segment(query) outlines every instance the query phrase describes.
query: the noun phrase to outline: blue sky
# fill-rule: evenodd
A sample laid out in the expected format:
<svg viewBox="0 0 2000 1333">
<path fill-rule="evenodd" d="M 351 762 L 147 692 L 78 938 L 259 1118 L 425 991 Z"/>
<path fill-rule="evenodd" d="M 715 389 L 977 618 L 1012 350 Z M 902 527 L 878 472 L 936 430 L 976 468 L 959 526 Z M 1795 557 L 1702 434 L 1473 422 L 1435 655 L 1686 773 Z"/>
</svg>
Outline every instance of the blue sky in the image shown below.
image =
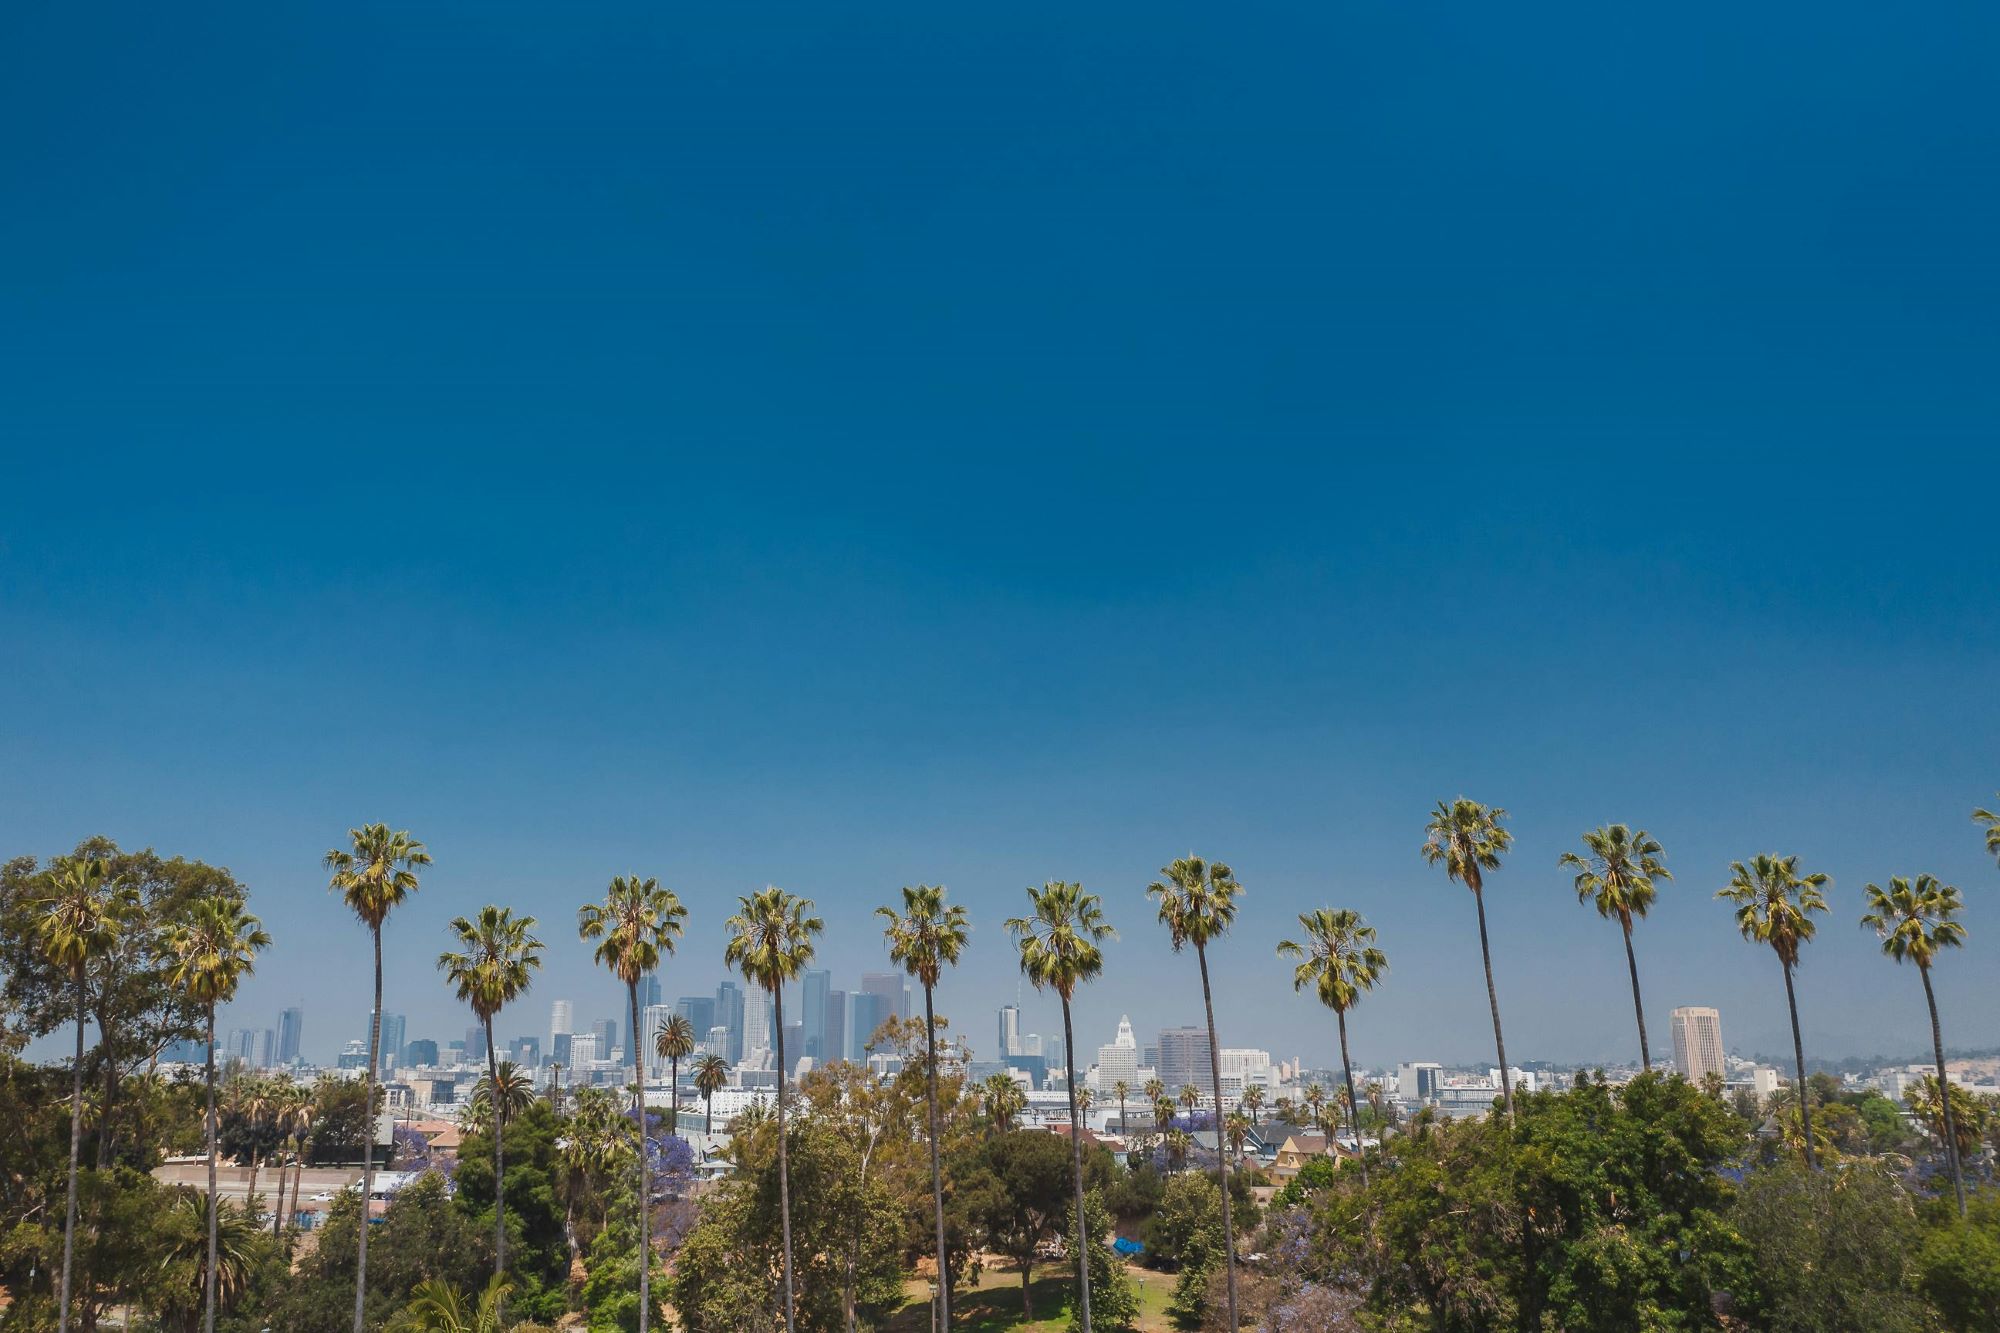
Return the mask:
<svg viewBox="0 0 2000 1333">
<path fill-rule="evenodd" d="M 95 832 L 231 865 L 279 939 L 234 1020 L 261 1027 L 300 999 L 319 1055 L 365 1022 L 365 936 L 326 893 L 317 857 L 353 822 L 385 818 L 428 840 L 439 863 L 391 933 L 389 1006 L 441 1038 L 466 1022 L 429 968 L 449 916 L 497 900 L 543 917 L 550 966 L 512 1028 L 544 1032 L 551 998 L 609 1016 L 617 999 L 570 930 L 576 904 L 621 870 L 658 874 L 694 911 L 669 993 L 711 989 L 732 896 L 772 881 L 819 901 L 839 982 L 882 961 L 868 910 L 908 881 L 943 881 L 975 911 L 976 945 L 940 1001 L 982 1043 L 1016 982 L 1000 926 L 1029 882 L 1071 877 L 1102 893 L 1123 936 L 1079 1010 L 1079 1043 L 1197 1018 L 1191 962 L 1172 957 L 1141 896 L 1158 865 L 1190 849 L 1233 861 L 1251 894 L 1217 965 L 1225 1041 L 1330 1059 L 1330 1024 L 1289 990 L 1269 951 L 1302 909 L 1351 904 L 1380 925 L 1393 974 L 1354 1025 L 1358 1059 L 1479 1059 L 1489 1047 L 1470 902 L 1416 856 L 1427 807 L 1462 792 L 1512 809 L 1519 843 L 1489 896 L 1509 1048 L 1523 1056 L 1594 1061 L 1632 1046 L 1617 932 L 1577 906 L 1554 860 L 1587 826 L 1625 819 L 1657 833 L 1678 876 L 1639 940 L 1658 1050 L 1673 1004 L 1717 1004 L 1729 1045 L 1777 1051 L 1785 1035 L 1777 964 L 1738 940 L 1714 892 L 1732 858 L 1778 849 L 1836 876 L 1835 908 L 1800 980 L 1809 1051 L 1919 1049 L 1922 993 L 1853 926 L 1866 881 L 1928 869 L 1966 888 L 1974 948 L 1939 974 L 1949 1040 L 1995 1045 L 1997 874 L 1966 815 L 2000 786 L 1993 482 L 2000 128 L 1989 105 L 1997 20 L 1970 5 L 1908 17 L 1845 4 L 1620 14 L 1577 4 L 1480 13 L 1402 6 L 737 9 L 695 14 L 636 5 L 100 13 L 30 2 L 0 13 L 1 257 L 0 798 L 5 853 L 52 854 Z"/>
</svg>

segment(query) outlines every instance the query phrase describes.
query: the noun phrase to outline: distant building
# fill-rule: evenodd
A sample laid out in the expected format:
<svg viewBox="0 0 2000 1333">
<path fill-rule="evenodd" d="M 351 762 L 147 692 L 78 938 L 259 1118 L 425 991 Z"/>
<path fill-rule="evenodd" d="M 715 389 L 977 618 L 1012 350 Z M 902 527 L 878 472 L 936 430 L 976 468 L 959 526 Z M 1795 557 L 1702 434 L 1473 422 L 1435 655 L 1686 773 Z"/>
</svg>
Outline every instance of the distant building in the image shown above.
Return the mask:
<svg viewBox="0 0 2000 1333">
<path fill-rule="evenodd" d="M 715 995 L 715 1010 L 712 1024 L 724 1027 L 728 1033 L 727 1048 L 718 1052 L 733 1065 L 742 1059 L 744 1048 L 745 996 L 742 987 L 734 981 L 726 980 L 718 984 Z"/>
<path fill-rule="evenodd" d="M 384 1012 L 381 1019 L 380 1044 L 380 1062 L 383 1072 L 394 1068 L 399 1062 L 406 1039 L 406 1020 L 404 1014 Z"/>
<path fill-rule="evenodd" d="M 1099 1091 L 1107 1093 L 1121 1080 L 1134 1090 L 1140 1086 L 1139 1071 L 1139 1052 L 1129 1016 L 1121 1015 L 1114 1042 L 1098 1047 L 1096 1063 Z"/>
<path fill-rule="evenodd" d="M 1671 1027 L 1677 1068 L 1689 1082 L 1699 1085 L 1709 1073 L 1725 1076 L 1726 1066 L 1718 1010 L 1706 1007 L 1681 1007 L 1671 1011 Z"/>
<path fill-rule="evenodd" d="M 865 993 L 881 996 L 886 1001 L 888 1016 L 903 1018 L 908 1016 L 905 1000 L 905 984 L 903 974 L 895 972 L 869 972 L 863 974 L 861 990 Z"/>
<path fill-rule="evenodd" d="M 522 1071 L 532 1071 L 540 1066 L 540 1045 L 539 1038 L 532 1036 L 517 1036 L 509 1044 L 508 1058 Z"/>
<path fill-rule="evenodd" d="M 616 1019 L 604 1018 L 592 1023 L 592 1030 L 596 1038 L 597 1059 L 611 1059 L 618 1050 L 618 1023 Z"/>
<path fill-rule="evenodd" d="M 1411 1062 L 1400 1065 L 1397 1080 L 1397 1094 L 1400 1100 L 1416 1106 L 1437 1101 L 1443 1086 L 1443 1070 L 1440 1064 L 1433 1062 Z"/>
<path fill-rule="evenodd" d="M 818 1065 L 841 1058 L 840 1052 L 829 1048 L 827 1022 L 831 991 L 831 973 L 823 969 L 809 969 L 803 973 L 801 988 L 801 1012 L 796 1020 L 799 1026 L 797 1055 L 812 1060 Z M 787 1032 L 788 1053 L 792 1053 L 792 1032 Z"/>
<path fill-rule="evenodd" d="M 675 1001 L 674 1010 L 688 1019 L 698 1039 L 706 1040 L 710 1030 L 717 1025 L 717 1003 L 713 996 L 684 996 Z"/>
<path fill-rule="evenodd" d="M 996 1053 L 1003 1060 L 1008 1056 L 1019 1053 L 1021 1032 L 1020 1025 L 1020 1011 L 1018 1006 L 1010 1004 L 1001 1007 L 998 1012 L 998 1024 Z"/>
<path fill-rule="evenodd" d="M 549 1049 L 553 1058 L 562 1058 L 553 1054 L 565 1048 L 560 1039 L 567 1036 L 573 1032 L 572 1003 L 568 1000 L 557 1000 L 552 1003 L 551 1014 Z"/>
<path fill-rule="evenodd" d="M 300 1059 L 303 1018 L 303 1009 L 299 1007 L 288 1007 L 282 1011 L 278 1031 L 277 1064 L 291 1065 Z"/>
<path fill-rule="evenodd" d="M 844 1058 L 856 1063 L 865 1063 L 873 1035 L 893 1014 L 890 999 L 878 992 L 864 990 L 850 993 L 847 998 L 848 1031 L 846 1037 Z"/>
<path fill-rule="evenodd" d="M 433 1039 L 410 1039 L 401 1055 L 403 1063 L 412 1068 L 437 1066 L 439 1059 L 438 1047 Z"/>
<path fill-rule="evenodd" d="M 1157 1040 L 1159 1055 L 1156 1065 L 1158 1076 L 1168 1089 L 1170 1096 L 1177 1096 L 1181 1088 L 1189 1084 L 1206 1089 L 1210 1079 L 1210 1051 L 1207 1031 L 1202 1027 L 1184 1026 L 1161 1030 Z"/>
</svg>

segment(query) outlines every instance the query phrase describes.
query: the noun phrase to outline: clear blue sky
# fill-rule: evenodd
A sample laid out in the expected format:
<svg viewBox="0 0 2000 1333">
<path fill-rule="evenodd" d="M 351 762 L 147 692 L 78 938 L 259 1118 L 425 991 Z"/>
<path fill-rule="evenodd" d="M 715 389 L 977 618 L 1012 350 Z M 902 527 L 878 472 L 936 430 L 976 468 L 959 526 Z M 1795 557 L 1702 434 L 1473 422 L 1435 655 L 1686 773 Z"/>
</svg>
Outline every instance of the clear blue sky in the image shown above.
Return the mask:
<svg viewBox="0 0 2000 1333">
<path fill-rule="evenodd" d="M 1679 876 L 1639 938 L 1658 1050 L 1672 1005 L 1716 1003 L 1730 1046 L 1780 1048 L 1780 975 L 1710 899 L 1732 858 L 1777 849 L 1836 876 L 1835 907 L 1800 979 L 1809 1052 L 1920 1048 L 1922 995 L 1854 926 L 1864 882 L 1928 869 L 1965 886 L 1975 947 L 1940 972 L 1949 1040 L 2000 1045 L 2000 878 L 1967 817 L 2000 786 L 1994 438 L 2000 399 L 2000 123 L 1991 112 L 1996 17 L 1977 5 L 1898 15 L 1860 4 L 1683 7 L 1175 6 L 394 6 L 81 9 L 29 1 L 0 9 L 0 523 L 0 851 L 49 855 L 94 832 L 231 865 L 279 940 L 228 1026 L 306 1002 L 309 1050 L 324 1056 L 365 1023 L 364 934 L 326 893 L 318 859 L 350 823 L 383 818 L 428 840 L 438 865 L 391 929 L 389 1006 L 442 1039 L 466 1023 L 430 969 L 447 917 L 493 899 L 543 917 L 551 964 L 509 1029 L 545 1032 L 549 999 L 608 1016 L 617 1000 L 572 934 L 575 904 L 626 869 L 659 875 L 693 910 L 669 994 L 712 988 L 732 896 L 773 881 L 820 902 L 839 983 L 882 961 L 868 910 L 908 881 L 944 881 L 976 914 L 975 947 L 940 999 L 983 1047 L 1016 981 L 1000 926 L 1029 882 L 1074 877 L 1104 895 L 1123 936 L 1079 1009 L 1079 1044 L 1197 1018 L 1192 962 L 1171 957 L 1141 895 L 1156 866 L 1190 849 L 1234 862 L 1250 896 L 1217 961 L 1224 1040 L 1330 1060 L 1330 1023 L 1290 991 L 1269 950 L 1303 908 L 1352 904 L 1379 923 L 1393 973 L 1354 1024 L 1358 1058 L 1479 1058 L 1489 1049 L 1470 901 L 1416 856 L 1427 807 L 1462 792 L 1513 810 L 1518 850 L 1489 893 L 1509 1047 L 1524 1057 L 1596 1060 L 1632 1047 L 1617 930 L 1577 906 L 1554 860 L 1589 825 L 1626 819 L 1659 835 Z"/>
</svg>

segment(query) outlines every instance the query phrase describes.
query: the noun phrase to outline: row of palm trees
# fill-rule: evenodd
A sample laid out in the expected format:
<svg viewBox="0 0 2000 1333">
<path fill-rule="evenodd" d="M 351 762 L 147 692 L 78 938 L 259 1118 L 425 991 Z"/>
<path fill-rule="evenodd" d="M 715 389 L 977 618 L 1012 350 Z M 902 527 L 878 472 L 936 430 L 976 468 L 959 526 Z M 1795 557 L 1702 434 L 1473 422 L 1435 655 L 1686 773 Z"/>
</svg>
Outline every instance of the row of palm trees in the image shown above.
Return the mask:
<svg viewBox="0 0 2000 1333">
<path fill-rule="evenodd" d="M 1071 1007 L 1077 987 L 1102 975 L 1104 940 L 1116 937 L 1099 897 L 1070 881 L 1028 888 L 1029 912 L 1006 922 L 1026 978 L 1062 1003 L 1074 1177 L 1080 1327 L 1090 1330 L 1090 1290 L 1082 1207 L 1081 1098 L 1075 1067 Z M 39 927 L 49 959 L 72 976 L 78 999 L 59 1333 L 67 1333 L 81 1127 L 85 978 L 92 963 L 109 952 L 138 901 L 131 887 L 114 884 L 103 860 L 77 857 L 56 866 Z M 579 935 L 627 989 L 636 1079 L 633 1088 L 639 1209 L 646 1210 L 649 1190 L 639 985 L 676 951 L 688 913 L 677 896 L 650 877 L 614 876 L 603 901 L 579 909 Z M 777 1101 L 784 1298 L 788 1328 L 795 1325 L 783 1041 L 782 990 L 811 963 L 823 924 L 810 900 L 771 887 L 741 898 L 726 923 L 725 963 L 772 996 L 780 1074 Z M 214 1033 L 216 1007 L 229 1002 L 270 938 L 238 899 L 205 899 L 165 935 L 168 978 L 206 1014 L 210 1231 L 204 1302 L 204 1333 L 214 1327 L 216 1148 Z M 326 853 L 329 884 L 368 930 L 375 959 L 365 1101 L 372 1118 L 379 1072 L 383 928 L 391 913 L 417 891 L 431 853 L 408 832 L 377 823 L 349 829 L 348 844 Z M 904 888 L 901 905 L 879 908 L 891 957 L 925 988 L 929 1126 L 942 1319 L 949 1321 L 949 1280 L 938 1156 L 934 989 L 966 945 L 970 923 L 941 886 Z M 1869 888 L 1863 924 L 1877 931 L 1890 957 L 1917 965 L 1929 1003 L 1949 1162 L 1962 1211 L 1964 1198 L 1931 971 L 1939 950 L 1964 944 L 1959 890 L 1922 875 Z M 458 949 L 440 954 L 438 965 L 486 1029 L 490 1087 L 503 1087 L 492 1027 L 502 1009 L 525 993 L 542 960 L 535 919 L 492 905 L 449 924 Z M 1744 938 L 1773 948 L 1784 971 L 1800 1089 L 1807 1086 L 1792 973 L 1826 903 L 1827 875 L 1800 871 L 1797 858 L 1764 855 L 1732 864 L 1730 881 L 1716 896 L 1733 901 Z M 1351 909 L 1325 908 L 1299 916 L 1303 939 L 1280 941 L 1278 955 L 1295 962 L 1294 988 L 1312 992 L 1336 1014 L 1349 1113 L 1359 1140 L 1358 1111 L 1347 1038 L 1347 1014 L 1388 969 L 1373 928 Z M 1662 846 L 1646 832 L 1615 823 L 1584 834 L 1585 854 L 1565 853 L 1579 899 L 1622 926 L 1644 1065 L 1651 1066 L 1631 927 L 1649 911 L 1666 871 Z M 1191 855 L 1171 861 L 1147 890 L 1176 953 L 1192 948 L 1202 983 L 1213 1105 L 1223 1102 L 1207 950 L 1232 928 L 1242 887 L 1228 865 Z M 1515 1117 L 1484 910 L 1484 875 L 1498 869 L 1512 842 L 1504 811 L 1462 797 L 1438 804 L 1427 823 L 1422 855 L 1473 894 L 1506 1117 Z M 504 1144 L 507 1098 L 493 1098 L 496 1280 L 504 1271 Z M 653 1035 L 656 1052 L 674 1066 L 695 1052 L 694 1035 L 681 1020 Z M 362 1333 L 369 1226 L 359 1226 L 353 1329 Z M 650 1227 L 641 1225 L 640 1328 L 645 1333 L 650 1319 Z M 697 1083 L 711 1098 L 727 1077 L 726 1065 L 711 1055 L 697 1066 Z M 363 1136 L 363 1207 L 373 1193 L 373 1124 Z M 2000 857 L 2000 814 L 1980 809 L 1987 849 Z M 1814 1162 L 1808 1098 L 1800 1096 L 1801 1130 L 1808 1163 Z M 1225 1250 L 1235 1252 L 1229 1190 L 1221 1190 Z M 1234 1265 L 1225 1265 L 1230 1328 L 1238 1327 Z"/>
</svg>

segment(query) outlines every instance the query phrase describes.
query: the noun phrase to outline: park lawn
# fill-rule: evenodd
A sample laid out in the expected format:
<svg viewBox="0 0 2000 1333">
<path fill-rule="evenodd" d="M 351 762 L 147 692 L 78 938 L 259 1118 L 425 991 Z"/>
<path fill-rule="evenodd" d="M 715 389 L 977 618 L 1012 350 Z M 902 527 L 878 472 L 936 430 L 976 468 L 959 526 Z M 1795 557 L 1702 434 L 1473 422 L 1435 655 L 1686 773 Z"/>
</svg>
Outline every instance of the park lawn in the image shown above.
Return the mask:
<svg viewBox="0 0 2000 1333">
<path fill-rule="evenodd" d="M 1069 1325 L 1069 1307 L 1075 1280 L 1055 1265 L 1039 1265 L 1032 1286 L 1036 1320 L 1023 1321 L 1021 1311 L 1021 1287 L 1018 1268 L 988 1263 L 974 1286 L 956 1291 L 952 1333 L 1065 1333 Z M 1129 1264 L 1126 1269 L 1138 1296 L 1140 1314 L 1136 1327 L 1143 1333 L 1170 1333 L 1165 1311 L 1173 1288 L 1174 1277 Z M 909 1304 L 888 1323 L 888 1333 L 929 1333 L 928 1282 L 912 1282 L 908 1287 Z"/>
</svg>

